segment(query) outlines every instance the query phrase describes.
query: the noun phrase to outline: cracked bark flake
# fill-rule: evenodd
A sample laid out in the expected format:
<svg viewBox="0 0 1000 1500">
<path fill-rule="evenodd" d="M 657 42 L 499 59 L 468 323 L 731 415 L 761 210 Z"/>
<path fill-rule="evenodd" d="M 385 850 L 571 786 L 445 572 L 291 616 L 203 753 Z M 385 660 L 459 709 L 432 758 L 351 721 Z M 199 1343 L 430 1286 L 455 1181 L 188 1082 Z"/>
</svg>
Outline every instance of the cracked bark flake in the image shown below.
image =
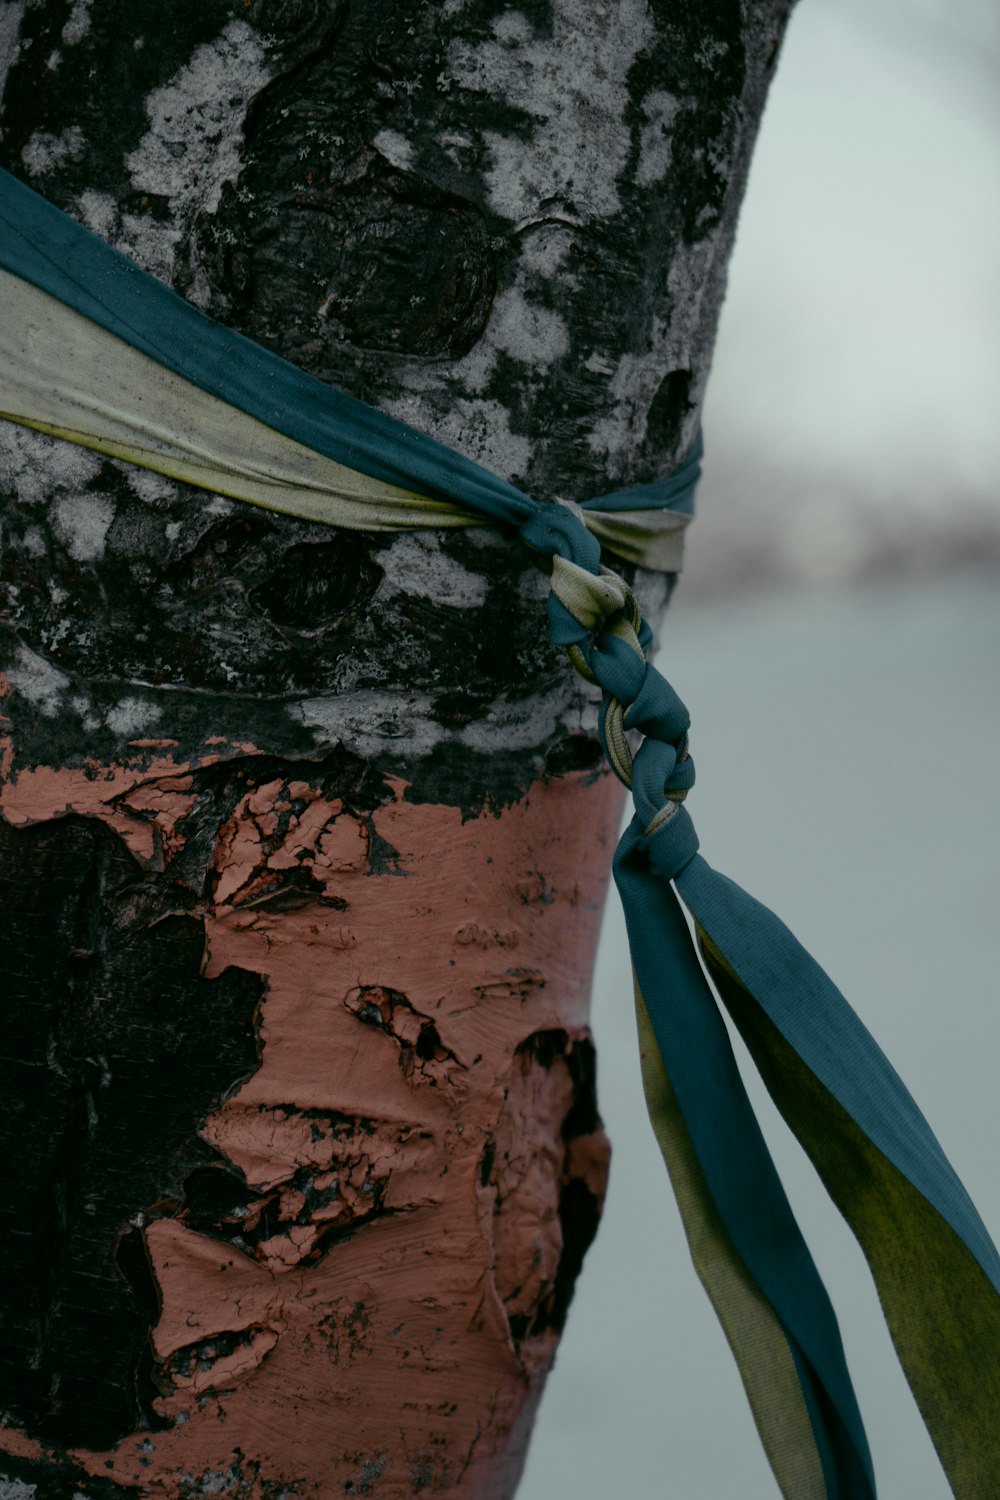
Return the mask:
<svg viewBox="0 0 1000 1500">
<path fill-rule="evenodd" d="M 74 1016 L 127 1017 L 101 1046 L 104 1086 L 85 1057 L 78 1086 L 91 1135 L 105 1123 L 102 1089 L 128 1078 L 130 1037 L 142 1038 L 156 1079 L 156 1137 L 148 1182 L 135 1175 L 133 1216 L 125 1219 L 121 1194 L 105 1184 L 102 1217 L 88 1225 L 88 1154 L 63 1161 L 64 1189 L 27 1161 L 35 1192 L 60 1196 L 64 1243 L 78 1259 L 91 1237 L 105 1257 L 128 1238 L 117 1272 L 146 1317 L 133 1318 L 139 1342 L 151 1322 L 151 1358 L 123 1338 L 104 1306 L 105 1345 L 71 1328 L 81 1380 L 99 1359 L 112 1391 L 139 1389 L 139 1411 L 100 1413 L 55 1381 L 21 1417 L 28 1437 L 75 1454 L 84 1472 L 141 1488 L 145 1469 L 124 1432 L 149 1428 L 159 1482 L 176 1485 L 197 1459 L 208 1473 L 225 1467 L 232 1447 L 321 1494 L 329 1473 L 346 1473 L 361 1437 L 383 1442 L 387 1425 L 449 1451 L 457 1493 L 509 1480 L 510 1432 L 536 1400 L 603 1192 L 607 1148 L 592 1105 L 579 1109 L 588 979 L 606 862 L 586 872 L 581 850 L 596 834 L 609 857 L 619 800 L 607 777 L 582 788 L 579 774 L 539 785 L 506 812 L 462 821 L 459 810 L 393 798 L 369 814 L 375 844 L 395 849 L 395 869 L 374 875 L 369 860 L 344 860 L 336 873 L 341 906 L 331 905 L 321 884 L 302 905 L 279 910 L 187 897 L 201 918 L 164 916 L 159 906 L 178 899 L 170 858 L 145 872 L 104 820 L 121 819 L 125 803 L 97 780 L 75 795 L 72 819 L 4 833 L 18 860 L 27 838 L 58 860 L 71 829 L 87 850 L 96 838 L 110 872 L 90 897 L 84 934 L 74 866 L 44 884 L 51 908 L 33 915 L 35 942 L 49 951 L 60 933 L 71 961 L 97 970 L 86 998 L 67 1001 L 61 967 L 51 973 L 51 1003 L 65 1032 Z M 259 1047 L 211 1098 L 180 1088 L 175 1108 L 194 1112 L 180 1133 L 160 1098 L 175 1085 L 149 1017 L 149 989 L 71 942 L 106 942 L 98 915 L 117 902 L 134 920 L 110 927 L 132 966 L 147 961 L 136 941 L 136 886 L 142 889 L 143 930 L 163 944 L 186 932 L 203 1024 L 226 1028 L 225 1011 L 205 999 L 224 983 L 260 1004 Z M 290 790 L 309 809 L 301 781 L 270 776 L 240 798 L 265 828 Z M 541 984 L 510 987 L 508 948 L 467 941 L 496 921 Z M 547 849 L 547 899 L 525 903 L 518 886 L 535 875 L 539 849 Z M 197 821 L 198 775 L 186 776 L 179 826 Z M 584 827 L 552 841 L 582 795 L 592 809 Z M 513 1284 L 542 1239 L 551 1249 L 527 1286 Z M 386 1451 L 385 1483 L 409 1483 L 402 1452 Z M 129 799 L 135 820 L 163 802 L 157 789 Z M 503 986 L 485 1002 L 476 987 L 493 972 Z M 112 1140 L 115 1152 L 128 1156 L 127 1117 Z M 33 1005 L 42 1050 L 53 1023 Z M 456 1450 L 473 1455 L 465 1480 L 453 1465 Z M 218 1079 L 225 1055 L 216 1041 L 209 1048 Z M 191 1032 L 169 1017 L 183 1052 Z M 493 1168 L 483 1172 L 486 1137 L 493 1141 Z M 293 1449 L 273 1436 L 288 1422 Z M 135 1089 L 123 1089 L 122 1108 L 134 1109 Z M 33 1327 L 45 1325 L 44 1287 Z M 27 986 L 38 961 L 25 950 Z M 59 1133 L 45 1141 L 61 1157 Z M 157 1007 L 171 1003 L 158 984 Z"/>
</svg>

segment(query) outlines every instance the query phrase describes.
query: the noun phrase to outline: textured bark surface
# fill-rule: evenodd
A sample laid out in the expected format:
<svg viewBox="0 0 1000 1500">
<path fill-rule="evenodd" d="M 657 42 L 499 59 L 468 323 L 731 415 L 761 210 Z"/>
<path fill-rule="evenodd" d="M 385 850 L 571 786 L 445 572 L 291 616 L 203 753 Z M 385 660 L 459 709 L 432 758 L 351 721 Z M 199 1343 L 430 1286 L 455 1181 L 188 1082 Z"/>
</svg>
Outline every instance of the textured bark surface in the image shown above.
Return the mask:
<svg viewBox="0 0 1000 1500">
<path fill-rule="evenodd" d="M 0 877 L 6 958 L 0 1384 L 5 1481 L 12 1496 L 341 1494 L 510 1496 L 580 1263 L 597 1224 L 607 1163 L 586 1023 L 587 984 L 619 798 L 601 767 L 592 699 L 545 640 L 544 579 L 511 540 L 490 532 L 369 539 L 265 514 L 7 425 L 0 435 L 4 727 Z M 201 306 L 311 371 L 456 446 L 540 497 L 578 498 L 653 478 L 684 452 L 696 427 L 750 151 L 789 6 L 782 0 L 533 0 L 514 10 L 476 0 L 178 0 L 0 0 L 0 162 Z M 637 581 L 653 615 L 667 599 L 664 579 Z"/>
</svg>

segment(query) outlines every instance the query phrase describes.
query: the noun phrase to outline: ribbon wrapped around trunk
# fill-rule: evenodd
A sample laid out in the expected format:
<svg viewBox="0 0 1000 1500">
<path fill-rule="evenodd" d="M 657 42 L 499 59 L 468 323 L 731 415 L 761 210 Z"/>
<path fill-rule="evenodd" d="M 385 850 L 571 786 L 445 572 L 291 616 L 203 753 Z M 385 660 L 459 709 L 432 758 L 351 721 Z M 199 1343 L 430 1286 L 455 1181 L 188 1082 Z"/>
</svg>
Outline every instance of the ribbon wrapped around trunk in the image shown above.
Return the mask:
<svg viewBox="0 0 1000 1500">
<path fill-rule="evenodd" d="M 493 524 L 509 528 L 551 568 L 548 634 L 602 694 L 600 733 L 612 769 L 632 791 L 634 814 L 615 855 L 614 871 L 629 931 L 645 1092 L 698 1270 L 731 1344 L 769 1460 L 786 1500 L 875 1500 L 872 1464 L 832 1307 L 782 1188 L 738 1072 L 719 1001 L 736 1025 L 779 1108 L 854 1231 L 868 1259 L 899 1356 L 955 1494 L 965 1500 L 1000 1496 L 1000 1259 L 968 1195 L 903 1083 L 840 992 L 776 917 L 703 860 L 684 800 L 694 781 L 686 709 L 646 656 L 653 640 L 627 584 L 601 564 L 601 545 L 647 567 L 676 570 L 700 466 L 700 440 L 677 470 L 658 483 L 565 506 L 540 503 L 444 445 L 321 382 L 207 316 L 5 172 L 0 175 L 0 416 L 217 492 L 334 526 L 374 530 Z"/>
</svg>

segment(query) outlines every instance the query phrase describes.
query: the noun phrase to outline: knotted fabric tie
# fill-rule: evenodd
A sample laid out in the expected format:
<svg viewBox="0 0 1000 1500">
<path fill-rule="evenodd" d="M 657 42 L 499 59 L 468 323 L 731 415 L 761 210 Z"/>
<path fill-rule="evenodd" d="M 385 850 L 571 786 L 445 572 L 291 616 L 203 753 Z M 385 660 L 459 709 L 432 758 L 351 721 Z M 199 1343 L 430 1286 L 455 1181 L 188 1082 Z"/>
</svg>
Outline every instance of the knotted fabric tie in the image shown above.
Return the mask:
<svg viewBox="0 0 1000 1500">
<path fill-rule="evenodd" d="M 974 1207 L 901 1080 L 835 986 L 774 915 L 704 861 L 684 800 L 694 783 L 686 707 L 646 656 L 652 639 L 628 584 L 600 564 L 591 539 L 571 513 L 534 518 L 521 529 L 522 541 L 552 555 L 548 629 L 580 673 L 602 689 L 601 737 L 609 763 L 632 793 L 635 814 L 615 855 L 614 871 L 629 930 L 647 1104 L 683 1216 L 694 1262 L 733 1348 L 769 1459 L 787 1500 L 863 1500 L 876 1494 L 872 1465 L 833 1310 L 785 1196 L 740 1078 L 710 978 L 753 1056 L 776 1102 L 853 1229 L 871 1266 L 896 1348 L 956 1495 L 979 1500 L 993 1494 L 1000 1467 L 1000 1261 Z M 690 938 L 685 908 L 693 921 L 701 960 Z M 644 736 L 633 754 L 630 733 Z"/>
<path fill-rule="evenodd" d="M 872 1464 L 832 1308 L 785 1196 L 740 1079 L 715 991 L 736 1024 L 780 1109 L 851 1225 L 869 1261 L 897 1350 L 955 1493 L 962 1500 L 988 1500 L 1000 1492 L 1000 1260 L 968 1196 L 901 1080 L 838 990 L 774 915 L 705 862 L 683 801 L 694 782 L 685 705 L 647 659 L 652 637 L 627 584 L 600 564 L 601 542 L 647 567 L 676 568 L 699 469 L 700 441 L 676 471 L 653 484 L 573 506 L 544 505 L 434 440 L 325 385 L 205 315 L 8 175 L 0 176 L 0 415 L 224 494 L 334 525 L 370 530 L 491 523 L 515 527 L 525 545 L 550 559 L 549 633 L 582 675 L 601 689 L 600 736 L 611 767 L 631 790 L 635 810 L 613 860 L 632 953 L 644 1085 L 652 1121 L 674 1186 L 696 1266 L 733 1348 L 766 1451 L 786 1500 L 873 1500 Z"/>
</svg>

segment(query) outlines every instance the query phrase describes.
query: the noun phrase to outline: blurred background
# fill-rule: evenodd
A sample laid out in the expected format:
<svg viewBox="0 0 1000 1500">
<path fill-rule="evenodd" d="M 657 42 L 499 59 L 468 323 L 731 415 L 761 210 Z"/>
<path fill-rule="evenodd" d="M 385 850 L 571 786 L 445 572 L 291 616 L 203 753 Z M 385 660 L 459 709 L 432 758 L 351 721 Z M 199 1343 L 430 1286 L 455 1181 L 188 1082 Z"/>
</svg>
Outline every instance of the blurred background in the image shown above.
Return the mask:
<svg viewBox="0 0 1000 1500">
<path fill-rule="evenodd" d="M 685 572 L 665 626 L 659 664 L 691 708 L 698 775 L 693 811 L 707 858 L 775 909 L 838 982 L 914 1092 L 996 1239 L 1000 1239 L 1000 794 L 996 785 L 1000 731 L 1000 10 L 994 0 L 804 0 L 794 15 L 762 130 L 739 235 L 706 409 L 707 466 Z M 585 1266 L 517 1499 L 774 1500 L 777 1495 L 729 1351 L 694 1273 L 641 1097 L 624 926 L 611 894 L 594 993 L 601 1108 L 615 1149 L 607 1213 Z M 780 1172 L 838 1311 L 884 1500 L 949 1500 L 950 1492 L 899 1370 L 861 1252 L 747 1066 L 746 1075 Z"/>
</svg>

